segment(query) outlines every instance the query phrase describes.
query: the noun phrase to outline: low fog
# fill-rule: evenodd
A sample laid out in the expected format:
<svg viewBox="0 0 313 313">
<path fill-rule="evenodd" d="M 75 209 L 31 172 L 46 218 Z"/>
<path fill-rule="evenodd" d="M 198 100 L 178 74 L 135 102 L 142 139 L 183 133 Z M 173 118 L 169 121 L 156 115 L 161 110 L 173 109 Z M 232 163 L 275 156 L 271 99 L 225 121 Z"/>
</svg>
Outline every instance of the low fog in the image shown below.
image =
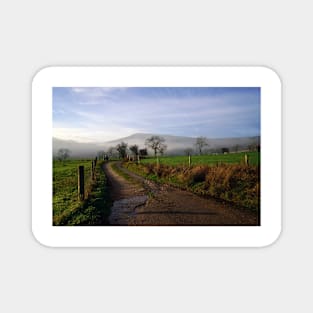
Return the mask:
<svg viewBox="0 0 313 313">
<path fill-rule="evenodd" d="M 110 147 L 114 147 L 123 141 L 130 146 L 135 144 L 139 146 L 139 149 L 145 148 L 145 140 L 151 136 L 156 135 L 164 138 L 167 149 L 163 155 L 181 155 L 185 154 L 184 150 L 188 148 L 193 148 L 193 154 L 197 154 L 195 144 L 197 138 L 166 135 L 137 133 L 137 134 L 111 141 L 101 143 L 82 143 L 70 140 L 64 140 L 53 138 L 53 156 L 56 156 L 59 149 L 65 148 L 70 150 L 70 157 L 75 158 L 87 158 L 96 156 L 99 151 L 107 151 Z M 251 145 L 256 146 L 260 144 L 260 139 L 259 135 L 254 137 L 226 138 L 207 138 L 208 145 L 204 149 L 203 153 L 212 153 L 219 152 L 219 149 L 223 148 L 227 148 L 231 151 L 239 151 L 248 150 Z M 153 155 L 152 151 L 148 150 L 149 155 Z"/>
</svg>

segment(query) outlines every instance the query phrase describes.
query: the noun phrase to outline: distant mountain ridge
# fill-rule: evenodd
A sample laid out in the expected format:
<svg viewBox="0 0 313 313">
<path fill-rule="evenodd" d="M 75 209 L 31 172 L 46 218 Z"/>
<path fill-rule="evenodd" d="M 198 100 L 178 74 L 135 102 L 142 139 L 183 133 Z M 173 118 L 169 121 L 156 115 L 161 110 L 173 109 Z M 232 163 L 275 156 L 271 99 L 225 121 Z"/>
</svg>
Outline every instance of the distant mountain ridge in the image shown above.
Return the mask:
<svg viewBox="0 0 313 313">
<path fill-rule="evenodd" d="M 167 149 L 165 154 L 170 155 L 178 154 L 179 155 L 184 154 L 184 150 L 187 148 L 195 149 L 196 138 L 192 137 L 156 134 L 137 133 L 132 135 L 114 140 L 105 142 L 101 144 L 99 143 L 82 143 L 71 140 L 62 140 L 57 138 L 53 138 L 53 155 L 55 156 L 60 148 L 66 148 L 70 150 L 72 157 L 94 157 L 98 151 L 105 151 L 111 147 L 113 147 L 122 142 L 126 142 L 129 146 L 137 144 L 141 148 L 145 148 L 145 140 L 152 136 L 159 136 L 164 138 Z M 246 149 L 252 145 L 260 145 L 260 136 L 254 136 L 252 137 L 244 137 L 222 138 L 207 138 L 209 145 L 206 149 L 210 152 L 213 152 L 224 147 L 232 149 Z"/>
</svg>

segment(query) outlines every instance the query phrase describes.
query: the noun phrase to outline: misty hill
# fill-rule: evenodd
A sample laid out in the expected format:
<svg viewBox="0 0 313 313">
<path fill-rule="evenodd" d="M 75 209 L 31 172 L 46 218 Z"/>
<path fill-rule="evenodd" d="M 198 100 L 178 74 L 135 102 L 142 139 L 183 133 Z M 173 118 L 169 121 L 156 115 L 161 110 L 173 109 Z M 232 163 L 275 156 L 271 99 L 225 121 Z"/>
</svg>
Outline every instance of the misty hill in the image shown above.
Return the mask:
<svg viewBox="0 0 313 313">
<path fill-rule="evenodd" d="M 150 134 L 138 133 L 130 136 L 111 141 L 105 142 L 103 144 L 93 143 L 81 143 L 73 141 L 61 140 L 53 137 L 53 155 L 55 155 L 60 148 L 66 148 L 70 150 L 72 157 L 94 157 L 98 151 L 105 151 L 112 147 L 114 147 L 123 141 L 130 146 L 135 144 L 139 146 L 139 148 L 145 148 L 145 140 L 153 135 L 157 135 L 163 137 L 167 146 L 166 155 L 179 155 L 184 154 L 184 150 L 187 148 L 191 148 L 195 149 L 196 138 L 181 136 Z M 248 149 L 250 145 L 260 145 L 260 139 L 259 135 L 254 137 L 226 138 L 208 138 L 209 146 L 206 147 L 207 152 L 214 152 L 225 147 L 233 150 L 237 149 L 242 150 Z M 149 154 L 152 154 L 151 150 Z"/>
<path fill-rule="evenodd" d="M 164 138 L 165 139 L 165 143 L 167 146 L 167 151 L 168 153 L 178 149 L 186 149 L 187 147 L 191 147 L 193 146 L 195 142 L 195 138 L 179 136 L 166 135 L 152 134 L 138 133 L 127 137 L 121 138 L 120 139 L 108 142 L 105 144 L 109 144 L 111 146 L 115 146 L 121 142 L 122 141 L 128 143 L 129 147 L 131 145 L 137 144 L 140 148 L 145 148 L 145 141 L 146 139 L 151 137 L 152 136 L 159 136 Z"/>
<path fill-rule="evenodd" d="M 53 138 L 53 156 L 56 156 L 59 149 L 64 148 L 69 149 L 70 151 L 70 157 L 77 158 L 86 158 L 95 157 L 95 156 L 99 150 L 104 150 L 102 145 L 97 144 L 93 143 L 82 143 L 71 140 L 62 140 L 57 138 Z"/>
</svg>

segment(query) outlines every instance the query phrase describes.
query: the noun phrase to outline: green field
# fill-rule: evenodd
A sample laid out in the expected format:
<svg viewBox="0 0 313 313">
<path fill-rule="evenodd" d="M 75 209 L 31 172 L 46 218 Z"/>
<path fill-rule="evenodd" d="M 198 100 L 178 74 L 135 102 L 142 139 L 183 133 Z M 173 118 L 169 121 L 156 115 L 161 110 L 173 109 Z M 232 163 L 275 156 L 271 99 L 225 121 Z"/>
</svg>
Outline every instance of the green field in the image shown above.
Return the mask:
<svg viewBox="0 0 313 313">
<path fill-rule="evenodd" d="M 249 161 L 249 164 L 254 165 L 260 165 L 260 152 L 241 152 L 239 153 L 233 153 L 213 155 L 203 155 L 191 156 L 191 165 L 216 165 L 220 163 L 228 164 L 232 164 L 237 163 L 237 164 L 244 163 L 244 157 L 247 153 Z M 172 166 L 187 166 L 189 161 L 187 156 L 164 156 L 159 158 L 160 165 L 161 164 Z M 141 163 L 145 164 L 152 163 L 156 163 L 156 159 L 153 157 L 149 157 L 149 158 L 141 160 Z"/>
<path fill-rule="evenodd" d="M 53 162 L 53 225 L 86 225 L 102 223 L 108 213 L 103 199 L 106 198 L 105 181 L 105 177 L 103 172 L 100 168 L 100 164 L 97 165 L 95 182 L 91 180 L 91 174 L 92 160 L 68 160 L 63 162 L 55 160 Z M 78 166 L 84 165 L 85 187 L 85 201 L 78 201 L 78 189 L 77 185 L 78 179 Z"/>
</svg>

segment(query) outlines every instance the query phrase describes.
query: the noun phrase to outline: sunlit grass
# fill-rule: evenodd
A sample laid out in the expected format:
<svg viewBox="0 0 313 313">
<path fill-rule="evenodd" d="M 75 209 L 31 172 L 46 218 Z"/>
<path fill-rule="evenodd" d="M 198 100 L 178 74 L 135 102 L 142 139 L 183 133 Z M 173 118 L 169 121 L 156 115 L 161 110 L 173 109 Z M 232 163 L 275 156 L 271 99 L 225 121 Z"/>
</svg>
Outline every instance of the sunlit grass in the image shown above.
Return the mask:
<svg viewBox="0 0 313 313">
<path fill-rule="evenodd" d="M 244 163 L 245 154 L 249 155 L 248 156 L 249 164 L 254 165 L 260 165 L 260 152 L 241 152 L 239 153 L 233 153 L 213 155 L 201 155 L 191 156 L 191 165 L 215 165 L 221 163 L 229 164 L 238 163 L 236 164 Z M 159 156 L 159 163 L 161 164 L 175 166 L 180 165 L 185 166 L 189 165 L 189 156 Z M 150 156 L 149 158 L 141 160 L 141 164 L 156 163 L 156 158 Z"/>
<path fill-rule="evenodd" d="M 54 160 L 53 163 L 53 225 L 94 225 L 104 223 L 105 216 L 108 215 L 108 205 L 104 202 L 107 200 L 106 193 L 106 181 L 105 176 L 99 164 L 97 166 L 96 177 L 95 181 L 91 181 L 91 176 L 92 160 L 68 160 L 63 162 Z M 85 188 L 85 201 L 80 201 L 78 198 L 78 166 L 84 166 Z"/>
</svg>

